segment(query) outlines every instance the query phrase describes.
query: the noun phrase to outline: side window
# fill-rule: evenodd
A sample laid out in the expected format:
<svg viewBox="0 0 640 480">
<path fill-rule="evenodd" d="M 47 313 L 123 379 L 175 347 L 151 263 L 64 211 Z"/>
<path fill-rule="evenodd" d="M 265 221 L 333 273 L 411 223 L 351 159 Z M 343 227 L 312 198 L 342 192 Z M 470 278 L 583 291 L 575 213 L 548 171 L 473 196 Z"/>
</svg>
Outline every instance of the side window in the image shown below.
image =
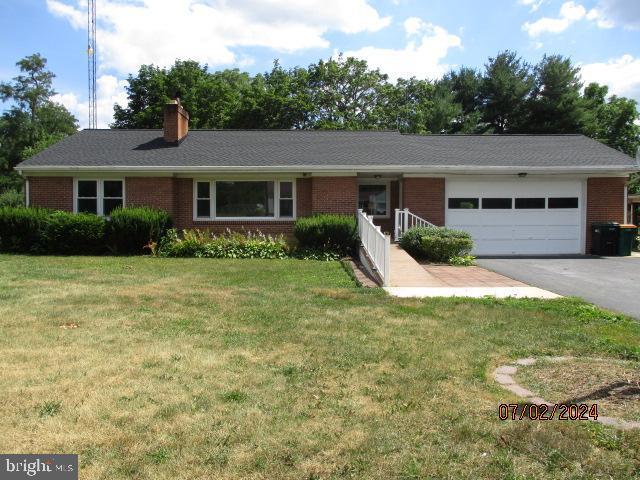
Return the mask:
<svg viewBox="0 0 640 480">
<path fill-rule="evenodd" d="M 196 216 L 199 218 L 207 218 L 211 216 L 211 186 L 210 182 L 196 182 Z"/>
<path fill-rule="evenodd" d="M 548 209 L 563 209 L 565 208 L 574 209 L 578 208 L 579 204 L 579 199 L 576 197 L 558 197 L 554 198 L 548 198 Z"/>
<path fill-rule="evenodd" d="M 515 198 L 515 209 L 545 209 L 545 198 Z"/>
<path fill-rule="evenodd" d="M 279 184 L 280 188 L 279 193 L 279 213 L 280 217 L 287 217 L 285 218 L 293 217 L 293 182 L 285 181 L 281 181 Z"/>
<path fill-rule="evenodd" d="M 448 209 L 479 209 L 479 198 L 448 198 Z"/>
<path fill-rule="evenodd" d="M 123 207 L 123 182 L 120 180 L 105 180 L 103 183 L 103 208 L 102 215 L 109 216 L 114 209 L 119 207 Z"/>
<path fill-rule="evenodd" d="M 482 209 L 512 209 L 512 205 L 513 203 L 512 198 L 482 198 Z"/>
<path fill-rule="evenodd" d="M 89 213 L 98 214 L 98 182 L 95 180 L 78 180 L 77 185 L 77 202 L 76 209 L 78 213 Z"/>
</svg>

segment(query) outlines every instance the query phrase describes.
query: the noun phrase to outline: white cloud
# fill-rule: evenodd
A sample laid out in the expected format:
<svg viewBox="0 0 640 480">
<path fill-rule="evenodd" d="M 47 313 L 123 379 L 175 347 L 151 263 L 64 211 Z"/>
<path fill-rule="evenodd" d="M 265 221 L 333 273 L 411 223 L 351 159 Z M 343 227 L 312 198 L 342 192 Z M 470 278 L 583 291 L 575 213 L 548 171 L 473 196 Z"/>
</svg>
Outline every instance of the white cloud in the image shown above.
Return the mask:
<svg viewBox="0 0 640 480">
<path fill-rule="evenodd" d="M 538 10 L 540 7 L 545 1 L 546 0 L 519 0 L 520 5 L 530 6 L 530 12 L 534 12 Z"/>
<path fill-rule="evenodd" d="M 167 67 L 178 58 L 195 60 L 212 65 L 235 64 L 240 60 L 234 49 L 240 47 L 265 47 L 280 52 L 293 52 L 311 48 L 328 48 L 330 42 L 323 36 L 330 30 L 351 34 L 368 31 L 377 31 L 389 25 L 391 17 L 383 17 L 365 0 L 310 0 L 294 2 L 287 0 L 142 0 L 133 1 L 103 0 L 98 3 L 98 52 L 100 69 L 112 69 L 121 73 L 132 73 L 142 64 L 152 63 Z M 86 3 L 80 0 L 74 5 L 68 4 L 69 0 L 47 0 L 47 7 L 51 13 L 66 19 L 76 29 L 86 29 Z"/>
<path fill-rule="evenodd" d="M 583 6 L 572 1 L 569 1 L 562 4 L 558 18 L 544 17 L 532 23 L 526 21 L 522 28 L 531 37 L 536 37 L 544 33 L 559 33 L 564 31 L 573 23 L 587 16 L 587 11 Z"/>
<path fill-rule="evenodd" d="M 415 35 L 419 33 L 425 26 L 425 22 L 421 18 L 417 17 L 409 17 L 404 21 L 403 25 L 407 35 Z"/>
<path fill-rule="evenodd" d="M 604 29 L 612 28 L 615 27 L 614 22 L 605 17 L 601 11 L 596 8 L 592 8 L 588 13 L 586 18 L 591 21 L 596 22 L 597 26 Z"/>
<path fill-rule="evenodd" d="M 596 21 L 600 28 L 611 28 L 615 26 L 621 26 L 628 29 L 640 29 L 640 2 L 637 0 L 600 0 L 595 8 L 591 9 L 588 15 L 588 19 Z"/>
<path fill-rule="evenodd" d="M 356 50 L 344 52 L 344 56 L 352 56 L 367 60 L 370 67 L 379 68 L 382 72 L 387 73 L 392 80 L 399 78 L 409 78 L 413 76 L 421 78 L 438 78 L 449 70 L 451 66 L 440 62 L 446 57 L 450 48 L 462 47 L 461 37 L 448 33 L 444 28 L 421 20 L 411 16 L 404 24 L 405 30 L 410 38 L 404 48 L 399 49 L 381 48 L 369 46 Z"/>
<path fill-rule="evenodd" d="M 97 112 L 98 116 L 97 120 L 98 128 L 108 128 L 109 124 L 113 122 L 113 107 L 116 102 L 123 106 L 127 104 L 127 97 L 125 89 L 127 82 L 124 80 L 118 80 L 115 76 L 109 75 L 101 75 L 97 80 Z M 79 121 L 81 128 L 86 128 L 88 124 L 88 103 L 86 99 L 72 92 L 69 92 L 55 95 L 52 100 L 65 106 Z"/>
<path fill-rule="evenodd" d="M 585 85 L 591 82 L 595 82 L 609 86 L 609 93 L 621 96 L 625 96 L 633 98 L 640 102 L 640 58 L 636 58 L 628 54 L 617 58 L 611 59 L 606 62 L 586 64 L 581 65 L 581 73 L 583 81 Z"/>
</svg>

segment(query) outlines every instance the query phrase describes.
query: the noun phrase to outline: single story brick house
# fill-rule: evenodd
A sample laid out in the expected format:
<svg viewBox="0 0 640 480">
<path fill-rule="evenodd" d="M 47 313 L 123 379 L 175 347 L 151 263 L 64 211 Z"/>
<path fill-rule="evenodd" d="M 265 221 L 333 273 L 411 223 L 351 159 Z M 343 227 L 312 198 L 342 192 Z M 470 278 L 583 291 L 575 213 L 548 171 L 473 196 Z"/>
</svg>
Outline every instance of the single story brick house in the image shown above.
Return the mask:
<svg viewBox="0 0 640 480">
<path fill-rule="evenodd" d="M 432 223 L 467 230 L 474 236 L 477 254 L 577 254 L 590 252 L 590 225 L 597 221 L 626 221 L 628 175 L 639 170 L 637 160 L 582 135 L 407 135 L 391 131 L 352 131 L 188 130 L 188 114 L 177 100 L 165 106 L 164 130 L 82 130 L 20 164 L 16 168 L 27 180 L 27 204 L 76 212 L 84 211 L 106 216 L 116 206 L 148 205 L 168 210 L 178 228 L 198 228 L 222 231 L 228 228 L 290 234 L 296 218 L 322 212 L 354 214 L 358 207 L 373 215 L 384 231 L 394 231 L 394 209 L 404 209 Z"/>
</svg>

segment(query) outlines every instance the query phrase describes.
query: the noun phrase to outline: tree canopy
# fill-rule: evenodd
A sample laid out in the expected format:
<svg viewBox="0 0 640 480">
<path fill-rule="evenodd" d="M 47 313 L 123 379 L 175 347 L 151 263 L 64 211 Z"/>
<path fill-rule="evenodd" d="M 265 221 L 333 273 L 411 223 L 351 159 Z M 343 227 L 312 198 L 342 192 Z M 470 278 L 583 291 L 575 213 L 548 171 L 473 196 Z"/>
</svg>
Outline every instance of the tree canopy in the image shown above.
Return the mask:
<svg viewBox="0 0 640 480">
<path fill-rule="evenodd" d="M 393 129 L 414 134 L 439 133 L 582 133 L 632 156 L 636 155 L 640 142 L 639 112 L 635 100 L 608 94 L 608 87 L 592 83 L 583 88 L 579 68 L 568 58 L 558 55 L 546 55 L 534 66 L 512 51 L 503 51 L 490 58 L 481 70 L 462 66 L 437 80 L 413 78 L 390 81 L 387 75 L 368 66 L 366 61 L 342 56 L 319 61 L 306 67 L 283 68 L 276 60 L 269 71 L 254 75 L 235 69 L 210 71 L 208 66 L 191 60 L 178 60 L 169 69 L 147 64 L 128 77 L 127 105 L 114 105 L 114 128 L 162 128 L 163 105 L 178 95 L 190 114 L 190 128 L 285 129 Z M 77 121 L 63 106 L 52 102 L 54 74 L 46 69 L 46 58 L 35 54 L 18 61 L 21 74 L 9 82 L 0 84 L 0 98 L 11 105 L 0 117 L 0 180 L 7 184 L 7 177 L 17 163 L 77 130 Z"/>
<path fill-rule="evenodd" d="M 9 82 L 0 83 L 0 99 L 4 102 L 9 102 L 11 106 L 0 117 L 0 193 L 5 189 L 20 188 L 22 181 L 13 171 L 13 167 L 22 160 L 35 154 L 66 136 L 75 132 L 78 128 L 77 121 L 65 107 L 52 101 L 51 97 L 56 94 L 51 85 L 55 75 L 46 68 L 47 59 L 36 53 L 22 59 L 16 63 L 22 73 Z"/>
<path fill-rule="evenodd" d="M 270 71 L 252 76 L 236 69 L 211 72 L 207 66 L 191 61 L 177 61 L 170 69 L 146 65 L 128 79 L 128 105 L 115 107 L 114 128 L 160 128 L 162 124 L 162 105 L 177 94 L 190 114 L 192 128 L 368 129 L 395 129 L 409 133 L 583 133 L 633 156 L 640 144 L 637 104 L 634 100 L 614 96 L 607 98 L 607 88 L 592 83 L 583 90 L 579 68 L 568 58 L 558 55 L 545 55 L 537 65 L 531 65 L 512 51 L 504 51 L 489 59 L 481 71 L 463 66 L 436 80 L 409 78 L 391 82 L 386 74 L 368 66 L 365 60 L 340 56 L 301 67 L 285 69 L 276 60 Z"/>
</svg>

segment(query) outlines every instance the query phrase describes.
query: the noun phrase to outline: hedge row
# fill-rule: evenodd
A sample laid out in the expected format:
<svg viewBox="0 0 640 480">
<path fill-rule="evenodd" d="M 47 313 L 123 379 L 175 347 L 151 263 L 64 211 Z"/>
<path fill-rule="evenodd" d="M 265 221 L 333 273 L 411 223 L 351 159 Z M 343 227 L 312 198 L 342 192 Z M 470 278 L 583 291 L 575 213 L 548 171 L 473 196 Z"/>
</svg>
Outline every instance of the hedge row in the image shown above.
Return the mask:
<svg viewBox="0 0 640 480">
<path fill-rule="evenodd" d="M 11 207 L 0 207 L 0 252 L 50 254 L 67 254 L 92 255 L 110 252 L 120 254 L 138 254 L 143 253 L 145 246 L 151 242 L 159 242 L 171 225 L 171 219 L 166 212 L 146 207 L 123 208 L 114 210 L 109 219 L 90 214 L 76 214 L 39 208 Z"/>
<path fill-rule="evenodd" d="M 322 251 L 330 251 L 337 252 L 341 254 L 349 254 L 354 252 L 357 246 L 358 238 L 357 225 L 355 216 L 331 214 L 320 214 L 308 217 L 303 217 L 297 220 L 294 227 L 294 234 L 300 247 Z"/>
<path fill-rule="evenodd" d="M 76 214 L 39 208 L 11 207 L 0 207 L 0 252 L 51 254 L 77 254 L 92 255 L 105 253 L 128 254 L 141 254 L 147 246 L 153 254 L 176 257 L 253 258 L 281 258 L 290 257 L 329 260 L 354 252 L 357 246 L 357 224 L 354 216 L 326 214 L 300 218 L 295 222 L 294 233 L 298 245 L 294 248 L 289 247 L 282 236 L 272 237 L 258 233 L 213 235 L 205 231 L 187 230 L 180 233 L 172 229 L 171 219 L 166 212 L 146 207 L 123 208 L 114 210 L 109 219 L 90 214 Z"/>
<path fill-rule="evenodd" d="M 473 242 L 470 235 L 466 232 L 442 227 L 414 227 L 405 232 L 400 241 L 401 247 L 411 255 L 416 258 L 441 263 L 446 263 L 455 257 L 461 257 L 469 254 L 473 247 Z"/>
</svg>

